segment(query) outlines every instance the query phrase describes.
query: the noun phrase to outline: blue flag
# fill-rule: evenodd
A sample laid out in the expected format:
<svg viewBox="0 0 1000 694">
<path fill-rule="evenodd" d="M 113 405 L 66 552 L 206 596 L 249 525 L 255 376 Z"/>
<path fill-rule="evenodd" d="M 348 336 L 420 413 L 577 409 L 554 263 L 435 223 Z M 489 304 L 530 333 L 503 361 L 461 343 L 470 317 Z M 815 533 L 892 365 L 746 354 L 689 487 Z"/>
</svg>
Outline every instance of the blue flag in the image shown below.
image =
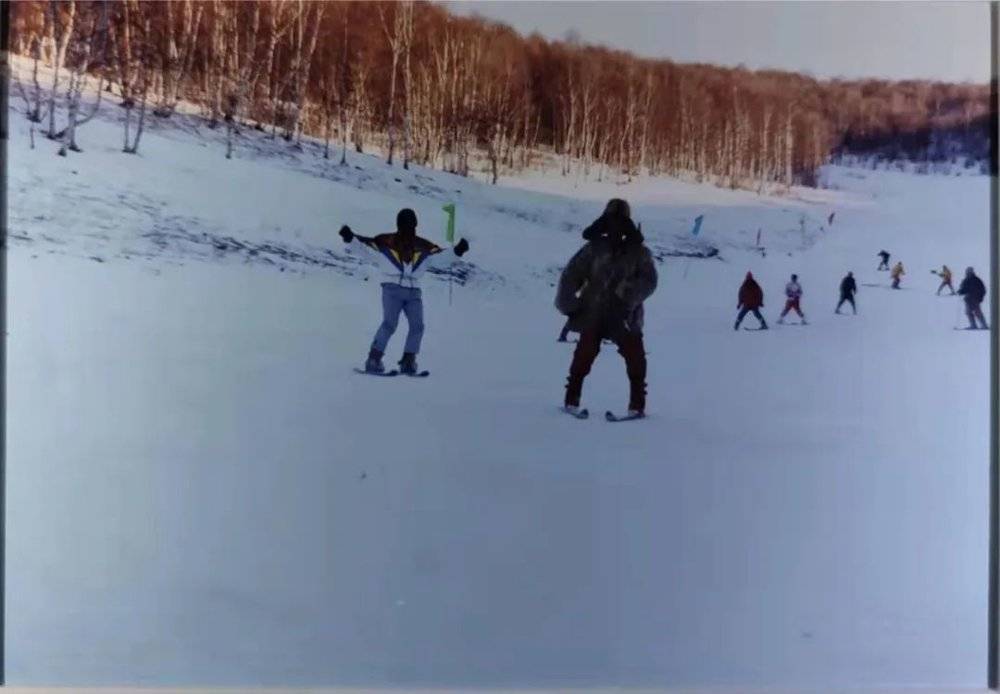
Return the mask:
<svg viewBox="0 0 1000 694">
<path fill-rule="evenodd" d="M 704 215 L 699 215 L 695 220 L 694 226 L 692 230 L 692 235 L 696 236 L 699 234 Z"/>
</svg>

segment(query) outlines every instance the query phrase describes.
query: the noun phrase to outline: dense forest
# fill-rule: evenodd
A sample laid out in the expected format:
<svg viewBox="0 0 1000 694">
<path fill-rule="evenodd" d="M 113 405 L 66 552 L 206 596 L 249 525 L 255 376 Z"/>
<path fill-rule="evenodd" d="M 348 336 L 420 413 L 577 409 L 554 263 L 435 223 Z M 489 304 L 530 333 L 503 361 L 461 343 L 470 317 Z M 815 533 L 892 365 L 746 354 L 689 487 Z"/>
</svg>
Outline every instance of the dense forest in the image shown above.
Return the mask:
<svg viewBox="0 0 1000 694">
<path fill-rule="evenodd" d="M 148 118 L 170 119 L 182 104 L 194 104 L 212 127 L 226 127 L 229 157 L 245 128 L 256 128 L 298 147 L 304 135 L 325 141 L 325 155 L 346 162 L 347 152 L 377 148 L 390 164 L 431 166 L 462 175 L 482 169 L 495 181 L 503 173 L 529 167 L 542 153 L 563 171 L 626 181 L 637 175 L 689 176 L 733 187 L 816 185 L 818 167 L 832 157 L 847 155 L 922 162 L 967 160 L 984 167 L 989 157 L 990 86 L 925 82 L 819 80 L 800 74 L 652 60 L 608 48 L 522 35 L 499 23 L 450 15 L 443 7 L 428 2 L 327 2 L 307 0 L 175 0 L 170 2 L 129 0 L 22 0 L 11 7 L 11 47 L 34 67 L 16 74 L 11 93 L 45 136 L 62 141 L 61 154 L 78 149 L 77 130 L 110 102 L 122 110 L 124 152 L 136 152 Z M 102 95 L 104 102 L 81 98 L 86 90 Z"/>
</svg>

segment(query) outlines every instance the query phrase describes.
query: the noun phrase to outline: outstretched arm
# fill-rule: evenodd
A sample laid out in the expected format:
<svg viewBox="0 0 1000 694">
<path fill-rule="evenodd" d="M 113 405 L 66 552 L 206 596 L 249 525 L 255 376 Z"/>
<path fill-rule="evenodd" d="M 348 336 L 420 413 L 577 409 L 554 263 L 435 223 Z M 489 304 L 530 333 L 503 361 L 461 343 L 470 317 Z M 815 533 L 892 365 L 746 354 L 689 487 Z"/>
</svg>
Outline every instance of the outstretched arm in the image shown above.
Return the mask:
<svg viewBox="0 0 1000 694">
<path fill-rule="evenodd" d="M 458 258 L 461 258 L 469 249 L 469 244 L 467 240 L 463 238 L 448 252 L 449 249 L 432 244 L 430 248 L 425 251 L 428 255 L 423 262 L 427 263 L 429 267 L 433 267 L 437 269 L 445 269 L 455 264 Z"/>
<path fill-rule="evenodd" d="M 349 226 L 345 225 L 340 228 L 339 234 L 345 243 L 350 243 L 354 240 L 357 240 L 359 245 L 362 249 L 371 253 L 379 253 L 379 249 L 376 240 L 372 237 L 367 237 L 356 234 L 351 230 Z"/>
</svg>

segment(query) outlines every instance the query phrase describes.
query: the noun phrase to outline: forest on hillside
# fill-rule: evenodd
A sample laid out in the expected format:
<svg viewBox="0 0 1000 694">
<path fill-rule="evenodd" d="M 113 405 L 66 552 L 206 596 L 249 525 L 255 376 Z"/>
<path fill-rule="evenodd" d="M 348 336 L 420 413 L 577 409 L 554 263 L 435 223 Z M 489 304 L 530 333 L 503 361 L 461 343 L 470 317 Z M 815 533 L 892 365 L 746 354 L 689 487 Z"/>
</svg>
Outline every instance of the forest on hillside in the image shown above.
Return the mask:
<svg viewBox="0 0 1000 694">
<path fill-rule="evenodd" d="M 507 26 L 475 17 L 457 17 L 429 1 L 329 2 L 310 0 L 22 0 L 11 5 L 11 48 L 34 66 L 15 75 L 10 96 L 45 136 L 61 141 L 61 154 L 78 149 L 77 133 L 103 104 L 81 98 L 89 89 L 122 110 L 124 152 L 137 152 L 147 118 L 171 119 L 181 103 L 195 104 L 210 126 L 226 128 L 229 157 L 245 128 L 256 128 L 298 147 L 304 135 L 322 140 L 328 157 L 346 161 L 347 151 L 378 151 L 393 165 L 419 164 L 463 175 L 482 168 L 496 181 L 504 173 L 530 168 L 540 154 L 556 159 L 561 172 L 627 181 L 638 175 L 690 176 L 732 187 L 816 185 L 818 167 L 833 157 L 848 156 L 923 162 L 970 162 L 986 170 L 990 149 L 990 85 L 878 80 L 819 80 L 805 75 L 646 59 L 621 50 L 520 35 Z"/>
</svg>

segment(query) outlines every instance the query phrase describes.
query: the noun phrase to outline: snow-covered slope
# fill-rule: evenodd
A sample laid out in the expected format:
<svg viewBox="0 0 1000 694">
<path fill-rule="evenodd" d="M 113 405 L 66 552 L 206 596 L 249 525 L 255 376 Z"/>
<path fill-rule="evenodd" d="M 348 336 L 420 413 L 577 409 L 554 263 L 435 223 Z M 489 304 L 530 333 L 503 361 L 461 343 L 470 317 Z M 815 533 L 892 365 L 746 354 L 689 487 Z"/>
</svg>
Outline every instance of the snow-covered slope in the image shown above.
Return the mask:
<svg viewBox="0 0 1000 694">
<path fill-rule="evenodd" d="M 779 198 L 658 179 L 621 186 L 536 175 L 507 180 L 497 187 L 417 168 L 409 172 L 351 152 L 347 167 L 246 132 L 232 161 L 224 160 L 220 135 L 189 119 L 182 126 L 155 121 L 137 157 L 120 154 L 120 130 L 110 114 L 80 131 L 84 153 L 61 159 L 43 138 L 32 151 L 24 117 L 11 114 L 8 370 L 7 672 L 10 683 L 583 684 L 981 684 L 985 672 L 988 344 L 986 332 L 956 332 L 961 302 L 936 295 L 931 267 L 975 265 L 986 280 L 989 180 L 829 168 L 824 174 L 836 190 L 799 190 Z M 627 197 L 660 263 L 661 287 L 648 303 L 649 419 L 616 427 L 557 413 L 572 347 L 554 342 L 563 319 L 551 307 L 557 270 L 580 245 L 579 232 L 613 195 Z M 367 378 L 354 373 L 380 320 L 378 287 L 368 265 L 334 234 L 343 222 L 364 234 L 390 230 L 399 207 L 415 208 L 424 235 L 441 240 L 445 202 L 457 202 L 459 231 L 473 246 L 451 292 L 443 274 L 426 281 L 425 380 Z M 810 326 L 733 333 L 737 289 L 747 269 L 759 276 L 772 323 L 789 273 L 800 274 Z M 620 357 L 606 347 L 584 389 L 591 410 L 625 407 L 626 381 Z M 859 317 L 833 315 L 837 285 L 848 269 L 860 279 Z M 891 292 L 874 254 L 884 246 L 908 268 L 903 291 Z M 703 213 L 702 233 L 691 237 L 692 220 Z M 401 351 L 402 325 L 387 357 Z"/>
</svg>

